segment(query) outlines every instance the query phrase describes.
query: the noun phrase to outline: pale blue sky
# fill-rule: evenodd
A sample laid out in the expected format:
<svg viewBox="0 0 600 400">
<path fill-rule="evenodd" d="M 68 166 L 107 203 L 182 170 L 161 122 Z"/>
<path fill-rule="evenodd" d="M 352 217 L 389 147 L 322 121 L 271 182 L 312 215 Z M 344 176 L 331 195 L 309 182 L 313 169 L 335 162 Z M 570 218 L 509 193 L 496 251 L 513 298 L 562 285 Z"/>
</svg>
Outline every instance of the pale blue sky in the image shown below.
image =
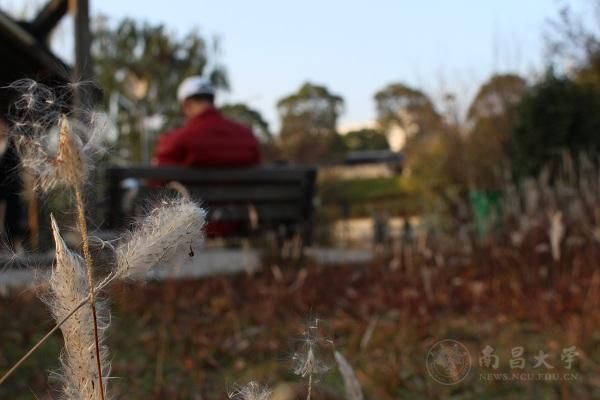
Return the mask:
<svg viewBox="0 0 600 400">
<path fill-rule="evenodd" d="M 558 4 L 556 0 L 328 0 L 307 0 L 301 1 L 267 0 L 246 1 L 238 0 L 182 0 L 154 1 L 92 0 L 92 12 L 118 18 L 128 16 L 164 23 L 173 30 L 182 33 L 194 28 L 208 36 L 220 36 L 222 43 L 222 61 L 228 70 L 232 86 L 231 93 L 221 96 L 221 101 L 243 101 L 260 110 L 271 123 L 277 125 L 276 100 L 298 88 L 306 80 L 326 85 L 333 91 L 342 95 L 346 102 L 346 110 L 340 121 L 341 126 L 372 120 L 375 116 L 372 94 L 391 81 L 400 81 L 423 88 L 436 98 L 447 90 L 459 93 L 462 103 L 467 103 L 480 83 L 494 71 L 515 71 L 525 74 L 542 67 L 543 43 L 542 32 L 548 19 L 557 15 Z"/>
<path fill-rule="evenodd" d="M 464 109 L 481 82 L 495 72 L 516 72 L 529 76 L 543 69 L 543 32 L 550 18 L 555 18 L 559 8 L 566 0 L 320 0 L 287 1 L 283 0 L 160 0 L 91 0 L 92 14 L 102 13 L 116 20 L 126 16 L 162 23 L 175 32 L 182 34 L 194 28 L 207 37 L 220 36 L 222 47 L 221 62 L 227 67 L 232 85 L 231 93 L 220 95 L 220 101 L 243 101 L 260 110 L 273 125 L 277 126 L 276 100 L 296 89 L 306 80 L 325 85 L 346 99 L 346 110 L 341 120 L 341 126 L 373 120 L 375 116 L 373 93 L 388 83 L 398 81 L 422 88 L 435 99 L 448 91 L 456 93 Z M 577 9 L 586 8 L 587 0 L 571 0 Z"/>
</svg>

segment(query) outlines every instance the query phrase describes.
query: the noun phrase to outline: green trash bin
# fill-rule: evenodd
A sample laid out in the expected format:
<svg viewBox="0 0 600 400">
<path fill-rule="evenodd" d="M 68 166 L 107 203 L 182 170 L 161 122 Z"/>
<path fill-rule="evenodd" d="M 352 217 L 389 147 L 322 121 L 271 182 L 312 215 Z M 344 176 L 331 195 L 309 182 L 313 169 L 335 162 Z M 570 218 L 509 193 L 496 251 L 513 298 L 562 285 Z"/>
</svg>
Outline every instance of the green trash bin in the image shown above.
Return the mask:
<svg viewBox="0 0 600 400">
<path fill-rule="evenodd" d="M 474 216 L 475 229 L 480 238 L 484 237 L 494 230 L 495 230 L 501 227 L 502 215 L 502 200 L 503 196 L 501 191 L 497 190 L 474 190 L 470 192 L 470 198 Z"/>
</svg>

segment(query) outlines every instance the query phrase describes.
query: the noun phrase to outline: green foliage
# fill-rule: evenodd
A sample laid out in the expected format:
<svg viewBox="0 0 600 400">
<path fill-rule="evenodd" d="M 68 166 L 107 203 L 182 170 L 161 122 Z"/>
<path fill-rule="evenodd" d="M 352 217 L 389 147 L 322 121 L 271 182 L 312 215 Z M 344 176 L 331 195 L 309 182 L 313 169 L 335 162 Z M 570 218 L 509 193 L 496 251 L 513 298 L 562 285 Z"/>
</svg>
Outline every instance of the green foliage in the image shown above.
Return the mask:
<svg viewBox="0 0 600 400">
<path fill-rule="evenodd" d="M 180 114 L 179 105 L 176 99 L 176 90 L 181 80 L 190 75 L 208 75 L 217 88 L 228 89 L 228 81 L 224 68 L 208 57 L 218 55 L 218 43 L 213 43 L 213 49 L 209 48 L 209 43 L 196 32 L 192 31 L 181 38 L 170 32 L 161 24 L 156 25 L 127 18 L 114 25 L 105 18 L 101 17 L 94 22 L 92 54 L 94 58 L 95 76 L 98 84 L 104 92 L 102 104 L 107 110 L 118 102 L 124 107 L 119 107 L 117 123 L 120 129 L 120 137 L 116 147 L 129 149 L 131 153 L 127 158 L 134 161 L 141 161 L 140 137 L 145 117 L 156 116 L 160 122 L 155 131 L 161 130 L 176 124 Z M 210 60 L 213 68 L 206 70 Z"/>
<path fill-rule="evenodd" d="M 357 202 L 365 202 L 393 198 L 404 195 L 406 191 L 403 187 L 400 177 L 392 177 L 388 178 L 357 179 L 345 180 L 334 180 L 321 183 L 319 187 L 319 191 L 323 201 L 326 203 L 333 203 L 342 201 Z"/>
<path fill-rule="evenodd" d="M 227 104 L 220 107 L 223 114 L 236 121 L 251 128 L 262 143 L 272 141 L 272 135 L 269 128 L 268 122 L 265 121 L 260 112 L 242 103 L 236 103 L 234 104 Z"/>
<path fill-rule="evenodd" d="M 487 118 L 477 121 L 473 129 L 463 140 L 464 150 L 464 159 L 467 170 L 466 183 L 473 188 L 486 189 L 492 189 L 501 187 L 507 171 L 510 167 L 508 148 L 511 135 L 512 127 L 505 128 L 507 124 L 512 121 L 509 117 L 503 115 L 491 118 Z"/>
<path fill-rule="evenodd" d="M 521 77 L 510 74 L 493 76 L 481 86 L 468 111 L 469 130 L 465 142 L 466 162 L 469 170 L 468 183 L 475 188 L 497 188 L 502 185 L 509 162 L 508 144 L 515 121 L 516 107 L 527 89 L 526 81 Z"/>
<path fill-rule="evenodd" d="M 559 164 L 561 156 L 568 154 L 576 161 L 581 153 L 595 155 L 600 149 L 600 140 L 598 136 L 600 129 L 600 43 L 597 27 L 592 25 L 599 22 L 600 2 L 589 2 L 590 11 L 597 11 L 592 17 L 576 14 L 570 6 L 566 5 L 560 10 L 558 18 L 550 22 L 550 29 L 546 37 L 547 46 L 550 51 L 547 62 L 550 66 L 545 76 L 529 90 L 518 108 L 518 112 L 511 141 L 512 161 L 513 170 L 519 177 L 537 175 L 543 167 L 553 168 Z"/>
<path fill-rule="evenodd" d="M 600 88 L 600 49 L 597 52 L 590 56 L 589 63 L 578 70 L 575 78 L 578 83 L 588 86 L 595 86 L 596 88 Z"/>
<path fill-rule="evenodd" d="M 436 110 L 432 102 L 426 94 L 419 90 L 400 83 L 392 83 L 377 92 L 374 97 L 376 105 L 379 123 L 386 131 L 394 125 L 398 125 L 409 135 L 418 135 L 423 133 L 432 132 L 438 129 L 442 121 L 440 114 Z"/>
<path fill-rule="evenodd" d="M 600 91 L 597 87 L 581 85 L 566 77 L 558 77 L 551 70 L 542 81 L 532 87 L 519 106 L 517 123 L 512 137 L 513 165 L 515 172 L 521 176 L 538 174 L 542 167 L 555 161 L 557 156 L 567 150 L 574 157 L 583 152 L 600 152 Z"/>
<path fill-rule="evenodd" d="M 379 150 L 389 150 L 389 145 L 385 134 L 379 130 L 373 129 L 359 129 L 361 130 L 352 131 L 342 136 L 344 143 L 346 149 L 350 151 Z"/>
<path fill-rule="evenodd" d="M 319 196 L 324 208 L 330 215 L 334 215 L 338 212 L 341 204 L 350 204 L 350 217 L 371 217 L 374 209 L 385 210 L 394 215 L 419 214 L 423 209 L 422 198 L 418 192 L 419 188 L 412 184 L 411 180 L 401 176 L 383 178 L 371 178 L 336 180 L 328 180 L 319 183 Z"/>
<path fill-rule="evenodd" d="M 298 91 L 285 97 L 278 101 L 277 106 L 281 120 L 281 146 L 285 157 L 297 162 L 317 162 L 327 160 L 339 155 L 341 149 L 340 140 L 336 131 L 337 120 L 343 110 L 344 102 L 340 96 L 332 93 L 325 87 L 305 82 Z"/>
<path fill-rule="evenodd" d="M 406 201 L 417 206 L 412 208 L 419 214 L 431 216 L 436 220 L 436 227 L 443 227 L 453 229 L 463 226 L 469 214 L 468 190 L 469 186 L 468 181 L 471 169 L 467 162 L 467 158 L 465 150 L 465 139 L 457 132 L 448 129 L 443 131 L 429 134 L 414 138 L 408 142 L 405 152 L 404 173 L 403 179 L 405 187 L 410 188 L 410 196 Z"/>
<path fill-rule="evenodd" d="M 526 81 L 522 78 L 513 74 L 502 74 L 492 76 L 489 80 L 482 85 L 469 108 L 467 116 L 468 120 L 478 120 L 500 116 L 505 116 L 511 113 L 514 106 L 519 102 L 527 87 Z M 502 126 L 503 130 L 511 127 L 509 126 Z"/>
<path fill-rule="evenodd" d="M 600 3 L 596 0 L 590 0 L 588 6 L 589 15 L 581 15 L 573 11 L 570 5 L 565 5 L 560 9 L 558 17 L 550 22 L 550 29 L 546 36 L 546 42 L 549 52 L 549 61 L 551 65 L 567 70 L 576 81 L 581 84 L 600 86 L 600 38 L 598 38 L 598 26 L 600 26 Z"/>
</svg>

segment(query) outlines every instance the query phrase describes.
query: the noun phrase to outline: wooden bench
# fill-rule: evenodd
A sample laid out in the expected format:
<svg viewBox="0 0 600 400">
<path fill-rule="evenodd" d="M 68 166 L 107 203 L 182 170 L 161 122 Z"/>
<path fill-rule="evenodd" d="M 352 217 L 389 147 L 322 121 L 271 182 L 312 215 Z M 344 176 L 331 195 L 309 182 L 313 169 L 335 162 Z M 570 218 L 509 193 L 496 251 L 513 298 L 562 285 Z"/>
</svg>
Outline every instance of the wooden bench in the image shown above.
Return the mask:
<svg viewBox="0 0 600 400">
<path fill-rule="evenodd" d="M 138 215 L 142 213 L 142 208 L 165 192 L 164 184 L 172 188 L 180 187 L 207 209 L 209 222 L 219 221 L 240 223 L 243 227 L 239 233 L 243 237 L 267 231 L 276 233 L 277 239 L 288 239 L 292 237 L 300 237 L 303 245 L 310 243 L 313 223 L 313 200 L 315 193 L 316 168 L 304 166 L 261 166 L 261 167 L 226 169 L 204 169 L 173 167 L 112 167 L 107 170 L 107 200 L 108 204 L 107 229 L 118 230 L 125 227 Z M 141 185 L 133 189 L 126 186 L 133 178 Z M 156 186 L 157 181 L 163 183 L 160 188 Z"/>
</svg>

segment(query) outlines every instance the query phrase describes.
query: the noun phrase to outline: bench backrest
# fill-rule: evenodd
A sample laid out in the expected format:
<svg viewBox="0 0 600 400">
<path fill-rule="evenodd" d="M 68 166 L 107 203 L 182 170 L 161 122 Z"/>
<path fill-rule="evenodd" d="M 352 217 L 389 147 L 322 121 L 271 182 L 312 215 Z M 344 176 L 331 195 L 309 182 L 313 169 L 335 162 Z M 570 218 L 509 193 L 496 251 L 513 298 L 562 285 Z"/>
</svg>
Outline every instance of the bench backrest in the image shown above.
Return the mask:
<svg viewBox="0 0 600 400">
<path fill-rule="evenodd" d="M 209 213 L 209 220 L 247 220 L 249 216 L 249 206 L 257 214 L 259 227 L 277 227 L 281 225 L 304 224 L 312 222 L 313 200 L 315 190 L 316 168 L 301 166 L 261 166 L 261 167 L 226 169 L 204 169 L 173 167 L 112 167 L 107 170 L 108 188 L 108 211 L 107 222 L 111 230 L 123 227 L 128 221 L 128 216 L 123 206 L 123 197 L 127 191 L 121 183 L 130 177 L 143 182 L 138 197 L 152 198 L 152 194 L 159 191 L 148 183 L 159 181 L 164 183 L 174 181 L 183 185 L 194 199 L 200 200 Z"/>
</svg>

